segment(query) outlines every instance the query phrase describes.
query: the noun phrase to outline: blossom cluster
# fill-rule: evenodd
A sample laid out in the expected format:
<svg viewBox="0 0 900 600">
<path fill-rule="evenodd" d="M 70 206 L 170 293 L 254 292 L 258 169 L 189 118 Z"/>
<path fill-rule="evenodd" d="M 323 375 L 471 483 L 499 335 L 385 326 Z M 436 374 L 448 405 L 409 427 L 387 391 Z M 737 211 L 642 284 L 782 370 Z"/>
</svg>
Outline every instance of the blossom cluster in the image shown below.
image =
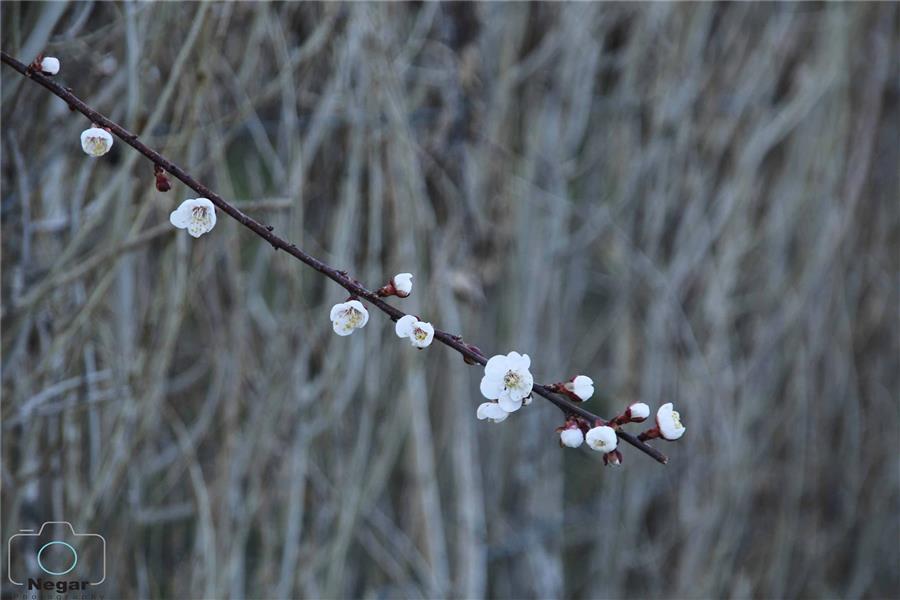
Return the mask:
<svg viewBox="0 0 900 600">
<path fill-rule="evenodd" d="M 505 421 L 513 413 L 530 404 L 535 384 L 529 355 L 512 351 L 507 354 L 496 355 L 486 360 L 479 390 L 486 400 L 477 407 L 476 418 L 497 423 Z M 561 447 L 578 448 L 585 444 L 593 450 L 603 453 L 605 465 L 620 465 L 623 457 L 617 447 L 620 429 L 624 424 L 644 422 L 650 415 L 650 407 L 643 403 L 632 403 L 620 415 L 609 421 L 594 418 L 590 420 L 583 416 L 591 413 L 566 410 L 567 416 L 565 423 L 557 429 Z M 170 215 L 170 224 L 179 229 L 185 229 L 195 239 L 213 230 L 216 224 L 216 205 L 208 198 L 191 198 L 183 201 Z M 369 320 L 369 312 L 358 296 L 352 295 L 345 301 L 335 304 L 329 313 L 334 333 L 345 338 L 365 327 Z M 656 412 L 655 426 L 637 436 L 640 441 L 660 438 L 671 441 L 679 439 L 686 432 L 680 416 L 671 403 L 665 403 Z M 409 341 L 414 348 L 423 349 L 431 345 L 436 332 L 432 324 L 413 314 L 406 314 L 396 319 L 395 332 L 398 337 Z M 576 403 L 586 402 L 594 395 L 594 381 L 586 375 L 577 375 L 571 379 L 542 389 L 541 393 L 551 392 L 562 395 Z M 114 142 L 110 129 L 93 124 L 80 135 L 82 150 L 91 157 L 102 157 L 110 151 Z M 413 287 L 413 274 L 404 272 L 395 275 L 374 294 L 379 297 L 395 296 L 402 299 L 411 295 Z M 59 59 L 39 55 L 29 68 L 50 77 L 60 72 Z M 161 165 L 155 164 L 154 169 L 157 191 L 166 192 L 172 187 Z M 479 361 L 485 361 L 474 346 L 467 346 Z M 465 354 L 466 362 L 475 365 L 475 358 Z"/>
<path fill-rule="evenodd" d="M 488 360 L 481 383 L 481 393 L 490 402 L 484 402 L 477 408 L 476 415 L 478 419 L 499 423 L 506 420 L 511 414 L 530 402 L 530 396 L 533 386 L 533 378 L 529 370 L 531 363 L 528 356 L 512 352 L 506 355 L 497 355 Z M 625 424 L 643 422 L 650 416 L 650 408 L 646 403 L 631 403 L 622 414 L 607 422 L 597 419 L 591 421 L 576 414 L 570 414 L 565 423 L 557 429 L 562 447 L 578 448 L 585 444 L 593 450 L 603 453 L 605 465 L 620 465 L 623 457 L 618 449 L 618 431 Z M 679 439 L 685 432 L 679 413 L 674 410 L 672 403 L 666 403 L 659 408 L 656 415 L 656 425 L 638 436 L 641 441 L 658 438 L 673 441 Z M 575 402 L 584 402 L 594 395 L 594 382 L 589 376 L 578 375 L 566 382 L 561 382 L 549 387 L 553 391 L 566 396 Z"/>
<path fill-rule="evenodd" d="M 344 336 L 350 335 L 357 329 L 363 328 L 368 321 L 369 314 L 366 308 L 358 298 L 352 296 L 346 302 L 336 304 L 332 307 L 330 315 L 334 331 L 339 335 Z M 395 333 L 399 338 L 409 340 L 412 346 L 421 349 L 430 346 L 434 338 L 435 330 L 431 323 L 423 321 L 416 315 L 407 314 L 398 319 L 395 325 Z M 399 273 L 377 292 L 378 296 L 394 295 L 400 298 L 407 298 L 412 292 L 412 283 L 413 275 L 409 273 Z"/>
<path fill-rule="evenodd" d="M 650 408 L 647 404 L 638 402 L 629 405 L 622 414 L 607 422 L 597 421 L 593 422 L 576 415 L 570 415 L 565 424 L 556 429 L 560 436 L 560 446 L 577 448 L 585 443 L 592 449 L 604 453 L 604 463 L 608 465 L 620 465 L 623 457 L 618 449 L 618 440 L 617 431 L 626 423 L 639 423 L 644 421 L 650 416 Z M 686 431 L 681 422 L 679 413 L 674 411 L 672 403 L 666 403 L 659 408 L 656 414 L 656 425 L 640 434 L 637 439 L 643 440 L 660 438 L 670 441 L 678 440 Z"/>
<path fill-rule="evenodd" d="M 96 124 L 92 124 L 92 126 L 81 133 L 80 140 L 83 151 L 91 157 L 99 157 L 105 155 L 111 148 L 113 144 L 113 137 L 108 129 L 101 127 Z M 32 63 L 28 68 L 32 71 L 37 71 L 46 76 L 55 76 L 60 72 L 61 64 L 58 58 L 50 56 L 45 57 L 41 53 Z"/>
</svg>

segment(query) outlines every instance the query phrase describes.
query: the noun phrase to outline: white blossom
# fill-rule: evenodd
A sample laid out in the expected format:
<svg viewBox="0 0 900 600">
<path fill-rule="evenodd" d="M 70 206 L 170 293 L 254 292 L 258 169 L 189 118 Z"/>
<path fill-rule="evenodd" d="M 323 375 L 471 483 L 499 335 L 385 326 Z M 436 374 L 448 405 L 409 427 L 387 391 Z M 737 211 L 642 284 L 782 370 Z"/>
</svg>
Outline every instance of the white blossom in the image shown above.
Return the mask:
<svg viewBox="0 0 900 600">
<path fill-rule="evenodd" d="M 594 393 L 594 389 L 593 380 L 589 377 L 582 375 L 578 375 L 571 381 L 566 383 L 565 387 L 568 391 L 573 393 L 583 401 L 590 399 Z"/>
<path fill-rule="evenodd" d="M 507 355 L 497 355 L 488 360 L 480 386 L 480 390 L 484 397 L 490 400 L 498 400 L 500 406 L 507 412 L 514 412 L 520 409 L 524 400 L 531 394 L 533 386 L 533 377 L 529 370 L 530 364 L 530 359 L 528 355 L 521 355 L 516 352 L 511 352 Z"/>
<path fill-rule="evenodd" d="M 392 281 L 397 297 L 404 298 L 409 296 L 412 290 L 412 283 L 413 275 L 409 273 L 399 273 L 393 277 Z"/>
<path fill-rule="evenodd" d="M 355 329 L 359 329 L 365 326 L 369 317 L 369 313 L 359 300 L 350 300 L 348 301 L 334 305 L 331 310 L 330 315 L 335 333 L 341 336 L 346 336 L 352 334 Z"/>
<path fill-rule="evenodd" d="M 560 433 L 560 439 L 563 445 L 572 448 L 577 448 L 581 446 L 584 441 L 585 437 L 581 429 L 577 427 L 563 429 Z"/>
<path fill-rule="evenodd" d="M 476 415 L 479 420 L 489 420 L 495 423 L 503 422 L 510 414 L 502 408 L 500 406 L 497 402 L 486 402 L 479 405 L 477 409 Z"/>
<path fill-rule="evenodd" d="M 432 342 L 434 335 L 434 327 L 429 323 L 420 321 L 415 315 L 406 315 L 397 321 L 395 328 L 396 335 L 401 338 L 407 338 L 411 341 L 412 345 L 420 349 L 429 346 Z"/>
<path fill-rule="evenodd" d="M 215 207 L 209 199 L 205 198 L 186 199 L 179 207 L 170 214 L 170 221 L 172 225 L 180 229 L 187 229 L 190 235 L 196 238 L 212 230 L 216 223 L 216 216 Z"/>
<path fill-rule="evenodd" d="M 55 75 L 59 72 L 60 68 L 60 62 L 57 58 L 53 57 L 46 57 L 42 59 L 40 65 L 40 69 L 43 74 L 48 75 Z"/>
<path fill-rule="evenodd" d="M 617 437 L 614 429 L 608 426 L 598 426 L 589 430 L 585 436 L 585 440 L 590 448 L 594 450 L 609 453 L 616 449 L 617 445 Z"/>
<path fill-rule="evenodd" d="M 673 441 L 678 439 L 685 433 L 685 427 L 682 425 L 679 412 L 673 410 L 673 403 L 666 403 L 659 408 L 656 417 L 657 426 L 662 437 L 667 440 Z"/>
<path fill-rule="evenodd" d="M 628 413 L 630 416 L 630 420 L 634 422 L 641 422 L 647 418 L 650 413 L 650 408 L 646 403 L 632 403 L 628 408 Z"/>
<path fill-rule="evenodd" d="M 104 129 L 97 127 L 92 127 L 82 132 L 80 137 L 82 147 L 85 153 L 93 157 L 98 157 L 107 153 L 113 145 L 113 138 L 111 134 Z"/>
</svg>

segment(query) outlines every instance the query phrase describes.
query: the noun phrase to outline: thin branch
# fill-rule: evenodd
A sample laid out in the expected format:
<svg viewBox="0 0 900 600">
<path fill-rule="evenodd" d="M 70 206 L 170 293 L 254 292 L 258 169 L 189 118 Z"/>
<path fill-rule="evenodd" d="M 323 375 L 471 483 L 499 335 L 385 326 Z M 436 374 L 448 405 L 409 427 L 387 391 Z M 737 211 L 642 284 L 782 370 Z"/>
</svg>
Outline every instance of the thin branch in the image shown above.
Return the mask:
<svg viewBox="0 0 900 600">
<path fill-rule="evenodd" d="M 275 234 L 271 228 L 251 217 L 226 201 L 213 191 L 193 178 L 189 173 L 139 140 L 137 136 L 87 105 L 69 89 L 58 84 L 50 78 L 29 68 L 5 52 L 0 51 L 3 63 L 10 66 L 24 76 L 41 85 L 68 103 L 69 107 L 80 112 L 93 123 L 109 129 L 116 136 L 203 197 L 207 198 L 221 210 L 265 240 L 277 250 L 282 250 L 331 279 L 352 294 L 364 299 L 396 321 L 406 314 L 383 300 L 344 271 L 333 268 L 305 252 L 294 244 Z M 558 407 L 567 415 L 579 416 L 593 424 L 598 421 L 606 423 L 603 419 L 569 400 L 553 392 L 548 386 L 535 383 L 532 390 Z M 435 328 L 434 338 L 460 353 L 469 362 L 485 365 L 488 359 L 473 347 L 463 341 L 461 337 Z M 663 464 L 667 463 L 667 456 L 624 431 L 617 430 L 617 435 L 623 440 Z"/>
</svg>

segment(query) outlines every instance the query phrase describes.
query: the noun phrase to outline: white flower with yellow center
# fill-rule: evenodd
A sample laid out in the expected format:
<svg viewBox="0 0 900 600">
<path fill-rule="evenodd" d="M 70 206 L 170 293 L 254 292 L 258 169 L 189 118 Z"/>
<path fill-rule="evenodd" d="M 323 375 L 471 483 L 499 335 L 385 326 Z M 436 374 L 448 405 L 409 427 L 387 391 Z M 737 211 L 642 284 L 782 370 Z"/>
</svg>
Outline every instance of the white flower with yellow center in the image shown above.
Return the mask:
<svg viewBox="0 0 900 600">
<path fill-rule="evenodd" d="M 347 336 L 353 333 L 354 329 L 360 329 L 365 326 L 369 317 L 369 313 L 359 300 L 350 300 L 348 301 L 334 305 L 331 310 L 330 315 L 335 333 L 341 336 Z"/>
<path fill-rule="evenodd" d="M 572 448 L 577 448 L 581 446 L 585 439 L 584 435 L 580 428 L 576 427 L 563 429 L 560 433 L 560 441 L 564 446 Z"/>
<path fill-rule="evenodd" d="M 497 355 L 488 360 L 480 386 L 480 390 L 484 397 L 490 400 L 497 400 L 501 408 L 507 412 L 514 412 L 520 409 L 525 399 L 531 394 L 533 386 L 533 377 L 529 370 L 530 364 L 530 359 L 528 355 L 521 355 L 516 352 L 511 352 L 507 355 Z"/>
<path fill-rule="evenodd" d="M 684 433 L 686 428 L 682 425 L 680 415 L 677 411 L 673 410 L 673 403 L 666 403 L 659 408 L 656 417 L 657 426 L 662 437 L 667 440 L 673 441 L 679 439 Z"/>
<path fill-rule="evenodd" d="M 57 58 L 53 57 L 46 57 L 42 59 L 40 65 L 40 69 L 43 74 L 52 76 L 58 73 L 60 69 L 60 62 Z"/>
<path fill-rule="evenodd" d="M 421 349 L 430 345 L 434 336 L 434 327 L 429 323 L 420 321 L 415 315 L 406 315 L 398 320 L 395 327 L 396 335 L 401 338 L 408 338 L 414 346 Z"/>
<path fill-rule="evenodd" d="M 409 273 L 401 273 L 394 276 L 392 280 L 392 283 L 395 289 L 396 295 L 401 298 L 404 298 L 409 296 L 412 290 L 412 283 L 413 275 Z"/>
<path fill-rule="evenodd" d="M 617 437 L 614 429 L 608 426 L 598 426 L 589 430 L 585 436 L 585 440 L 589 446 L 594 450 L 606 453 L 612 452 L 617 446 Z"/>
<path fill-rule="evenodd" d="M 82 147 L 84 152 L 93 157 L 98 157 L 107 153 L 113 145 L 113 138 L 111 134 L 104 129 L 97 127 L 92 127 L 82 132 L 80 137 Z"/>
<path fill-rule="evenodd" d="M 572 381 L 565 383 L 565 388 L 583 401 L 590 399 L 594 393 L 594 387 L 593 380 L 589 377 L 582 375 L 577 375 Z"/>
<path fill-rule="evenodd" d="M 196 238 L 212 230 L 216 223 L 215 205 L 206 198 L 186 199 L 179 207 L 170 214 L 170 221 L 172 225 L 180 229 L 187 229 L 190 235 Z"/>
<path fill-rule="evenodd" d="M 479 405 L 477 409 L 476 415 L 479 420 L 490 420 L 491 422 L 498 423 L 505 420 L 511 414 L 501 408 L 497 402 L 486 402 Z"/>
</svg>

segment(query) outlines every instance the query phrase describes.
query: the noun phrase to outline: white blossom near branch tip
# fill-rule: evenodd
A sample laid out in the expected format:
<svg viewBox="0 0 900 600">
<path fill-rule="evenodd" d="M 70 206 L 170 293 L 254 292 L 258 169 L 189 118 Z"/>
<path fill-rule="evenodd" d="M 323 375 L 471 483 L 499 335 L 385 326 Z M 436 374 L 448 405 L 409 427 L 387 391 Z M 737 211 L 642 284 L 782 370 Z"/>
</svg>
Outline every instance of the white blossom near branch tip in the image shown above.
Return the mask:
<svg viewBox="0 0 900 600">
<path fill-rule="evenodd" d="M 209 199 L 205 198 L 186 199 L 179 207 L 170 214 L 170 223 L 178 229 L 187 229 L 192 237 L 197 238 L 213 229 L 216 224 L 216 216 L 215 207 Z"/>
<path fill-rule="evenodd" d="M 507 419 L 510 413 L 506 411 L 496 402 L 486 402 L 479 405 L 476 412 L 476 415 L 479 420 L 489 420 L 495 423 L 499 423 Z"/>
<path fill-rule="evenodd" d="M 564 429 L 560 432 L 560 441 L 564 446 L 572 448 L 577 448 L 581 446 L 585 439 L 584 435 L 580 428 L 576 427 Z"/>
<path fill-rule="evenodd" d="M 40 65 L 40 69 L 43 74 L 48 75 L 55 75 L 59 72 L 60 68 L 60 62 L 57 58 L 53 57 L 46 57 L 42 59 Z"/>
<path fill-rule="evenodd" d="M 642 422 L 650 415 L 650 409 L 648 405 L 644 403 L 633 403 L 628 408 L 627 413 L 631 422 Z"/>
<path fill-rule="evenodd" d="M 528 355 L 521 355 L 515 351 L 505 355 L 497 355 L 488 360 L 480 386 L 480 390 L 483 396 L 490 400 L 498 400 L 499 405 L 507 412 L 514 412 L 520 409 L 525 399 L 531 394 L 534 382 L 533 377 L 529 370 L 530 366 L 530 359 Z"/>
<path fill-rule="evenodd" d="M 394 276 L 392 280 L 396 295 L 401 298 L 407 297 L 411 294 L 412 288 L 412 283 L 413 275 L 409 273 L 401 273 Z"/>
<path fill-rule="evenodd" d="M 349 301 L 337 304 L 332 307 L 330 314 L 330 318 L 333 324 L 333 328 L 336 333 L 341 336 L 347 336 L 353 333 L 354 329 L 360 329 L 365 326 L 369 318 L 369 314 L 366 308 L 357 300 L 349 300 Z"/>
<path fill-rule="evenodd" d="M 594 387 L 593 380 L 589 377 L 582 375 L 577 375 L 572 381 L 565 383 L 565 388 L 583 401 L 590 399 L 594 393 Z"/>
<path fill-rule="evenodd" d="M 93 157 L 98 157 L 107 153 L 111 148 L 113 144 L 113 138 L 111 134 L 104 129 L 97 127 L 92 127 L 82 132 L 80 138 L 83 151 L 87 154 Z"/>
<path fill-rule="evenodd" d="M 666 403 L 659 408 L 656 417 L 657 426 L 662 437 L 667 440 L 672 441 L 679 439 L 684 433 L 686 429 L 681 422 L 680 415 L 677 411 L 673 410 L 673 403 Z"/>
<path fill-rule="evenodd" d="M 434 336 L 434 327 L 429 323 L 420 321 L 415 315 L 406 315 L 398 320 L 395 327 L 395 332 L 398 337 L 403 338 L 408 338 L 414 346 L 421 349 L 430 345 Z"/>
<path fill-rule="evenodd" d="M 608 453 L 616 449 L 618 440 L 614 429 L 608 426 L 599 426 L 591 429 L 586 433 L 585 440 L 590 448 L 597 451 Z"/>
</svg>

